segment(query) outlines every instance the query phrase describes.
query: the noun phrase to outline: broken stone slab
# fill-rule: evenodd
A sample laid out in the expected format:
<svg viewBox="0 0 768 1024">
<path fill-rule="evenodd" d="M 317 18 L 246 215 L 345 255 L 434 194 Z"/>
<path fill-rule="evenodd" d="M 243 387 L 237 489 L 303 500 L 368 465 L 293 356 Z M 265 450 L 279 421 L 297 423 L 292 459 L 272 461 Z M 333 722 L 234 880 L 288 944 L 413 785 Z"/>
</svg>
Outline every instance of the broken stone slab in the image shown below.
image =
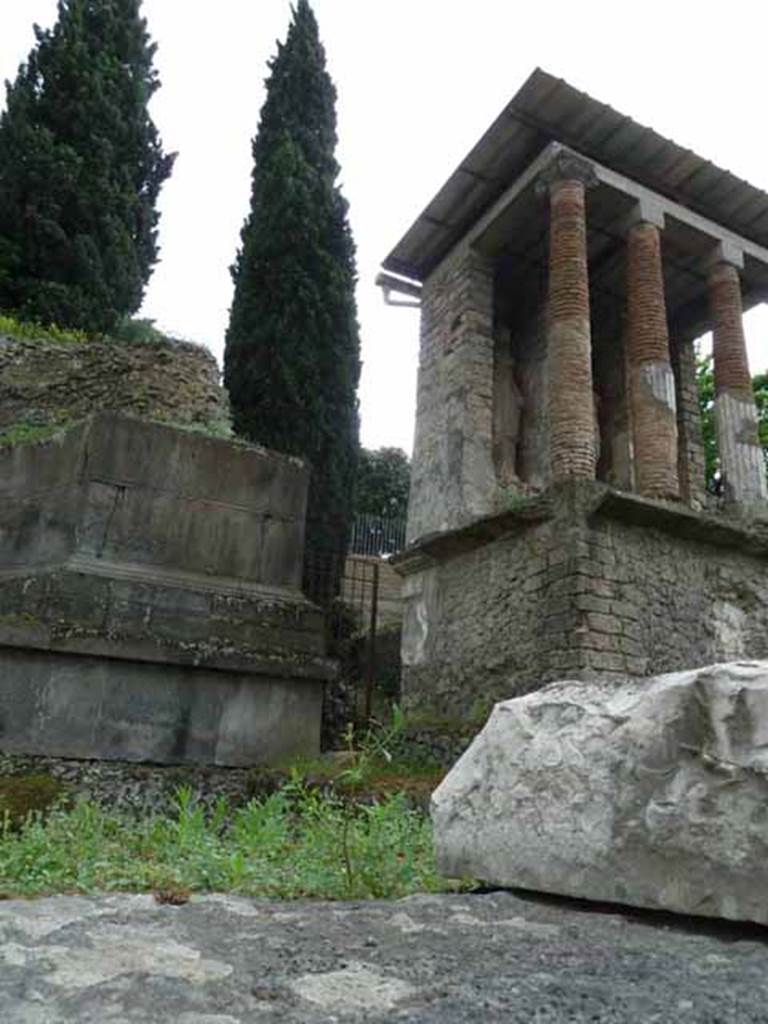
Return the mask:
<svg viewBox="0 0 768 1024">
<path fill-rule="evenodd" d="M 531 694 L 496 704 L 487 724 L 431 797 L 438 870 L 452 877 L 474 877 L 487 883 L 678 912 L 768 924 L 768 661 L 743 661 L 625 682 L 557 682 Z"/>
</svg>

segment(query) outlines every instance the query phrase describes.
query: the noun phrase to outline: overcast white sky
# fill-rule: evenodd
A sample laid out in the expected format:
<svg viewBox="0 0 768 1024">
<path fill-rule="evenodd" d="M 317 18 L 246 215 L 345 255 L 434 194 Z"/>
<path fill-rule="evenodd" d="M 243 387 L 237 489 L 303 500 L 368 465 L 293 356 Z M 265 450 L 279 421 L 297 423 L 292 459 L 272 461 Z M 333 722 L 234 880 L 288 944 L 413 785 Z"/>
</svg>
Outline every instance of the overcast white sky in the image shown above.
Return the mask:
<svg viewBox="0 0 768 1024">
<path fill-rule="evenodd" d="M 765 109 L 768 5 L 760 0 L 633 0 L 549 0 L 529 3 L 510 0 L 312 0 L 338 94 L 339 160 L 358 251 L 358 299 L 364 363 L 360 395 L 363 445 L 412 447 L 418 311 L 385 307 L 373 282 L 381 261 L 536 65 L 545 69 L 768 191 L 768 146 Z M 251 167 L 250 141 L 257 125 L 267 61 L 289 25 L 289 0 L 144 0 L 143 10 L 158 46 L 157 64 L 163 83 L 151 109 L 167 149 L 180 151 L 175 170 L 162 195 L 161 256 L 142 311 L 169 332 L 205 342 L 220 359 L 232 288 L 228 271 L 248 205 Z M 55 19 L 56 0 L 0 0 L 0 78 L 12 78 L 33 43 L 32 22 L 48 25 Z M 768 366 L 768 311 L 764 306 L 746 317 L 753 373 Z"/>
</svg>

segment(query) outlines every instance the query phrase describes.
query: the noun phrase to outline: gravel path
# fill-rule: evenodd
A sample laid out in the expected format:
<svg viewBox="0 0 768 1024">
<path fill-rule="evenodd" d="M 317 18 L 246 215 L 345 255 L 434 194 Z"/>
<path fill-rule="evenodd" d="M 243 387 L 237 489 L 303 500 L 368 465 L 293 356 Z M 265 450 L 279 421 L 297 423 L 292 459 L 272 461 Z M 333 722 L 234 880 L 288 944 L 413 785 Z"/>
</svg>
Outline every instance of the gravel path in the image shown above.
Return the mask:
<svg viewBox="0 0 768 1024">
<path fill-rule="evenodd" d="M 0 903 L 0 1021 L 4 1024 L 133 1024 L 222 1024 L 404 1021 L 446 1024 L 484 1020 L 550 1024 L 562 1022 L 665 1022 L 705 1024 L 768 1022 L 768 930 L 602 908 L 588 910 L 576 903 L 503 892 L 474 895 L 418 896 L 395 902 L 345 903 L 281 903 L 222 896 L 196 897 L 182 907 L 160 905 L 150 896 L 65 897 Z"/>
</svg>

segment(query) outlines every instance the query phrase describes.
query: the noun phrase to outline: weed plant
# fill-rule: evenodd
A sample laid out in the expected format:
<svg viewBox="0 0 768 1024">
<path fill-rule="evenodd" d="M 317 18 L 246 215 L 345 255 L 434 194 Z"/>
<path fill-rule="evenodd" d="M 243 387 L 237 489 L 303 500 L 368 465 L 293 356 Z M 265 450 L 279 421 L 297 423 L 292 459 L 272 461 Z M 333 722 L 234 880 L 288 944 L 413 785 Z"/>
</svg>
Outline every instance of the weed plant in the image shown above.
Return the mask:
<svg viewBox="0 0 768 1024">
<path fill-rule="evenodd" d="M 273 898 L 315 897 L 328 899 L 395 898 L 419 891 L 441 891 L 448 883 L 437 875 L 433 858 L 431 828 L 426 816 L 409 808 L 401 794 L 390 796 L 370 805 L 356 804 L 310 789 L 297 776 L 278 792 L 234 810 L 222 798 L 208 815 L 186 788 L 178 790 L 173 814 L 135 818 L 103 810 L 91 802 L 79 801 L 72 809 L 30 814 L 23 824 L 14 826 L 7 814 L 0 830 L 0 893 L 5 896 L 35 896 L 53 893 L 115 891 L 227 892 Z"/>
<path fill-rule="evenodd" d="M 19 320 L 9 315 L 0 314 L 0 335 L 14 338 L 19 340 L 44 341 L 60 344 L 81 344 L 89 341 L 89 336 L 86 332 L 78 330 L 61 328 L 54 324 L 43 325 L 32 321 L 25 321 Z"/>
</svg>

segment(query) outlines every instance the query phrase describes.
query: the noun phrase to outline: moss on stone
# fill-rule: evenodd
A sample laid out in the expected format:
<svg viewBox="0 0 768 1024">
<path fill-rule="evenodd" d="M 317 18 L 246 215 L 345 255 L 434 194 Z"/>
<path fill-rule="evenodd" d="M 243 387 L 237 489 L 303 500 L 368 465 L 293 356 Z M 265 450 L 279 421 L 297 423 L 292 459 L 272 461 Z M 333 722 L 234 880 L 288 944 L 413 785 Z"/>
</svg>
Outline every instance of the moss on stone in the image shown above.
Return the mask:
<svg viewBox="0 0 768 1024">
<path fill-rule="evenodd" d="M 51 440 L 57 435 L 73 427 L 76 420 L 41 425 L 27 421 L 21 421 L 13 424 L 0 432 L 0 447 L 8 447 L 20 445 L 44 443 Z"/>
<path fill-rule="evenodd" d="M 0 821 L 5 817 L 11 828 L 18 829 L 31 814 L 43 814 L 64 801 L 69 791 L 69 787 L 49 774 L 35 774 L 31 775 L 6 776 L 0 777 Z"/>
</svg>

